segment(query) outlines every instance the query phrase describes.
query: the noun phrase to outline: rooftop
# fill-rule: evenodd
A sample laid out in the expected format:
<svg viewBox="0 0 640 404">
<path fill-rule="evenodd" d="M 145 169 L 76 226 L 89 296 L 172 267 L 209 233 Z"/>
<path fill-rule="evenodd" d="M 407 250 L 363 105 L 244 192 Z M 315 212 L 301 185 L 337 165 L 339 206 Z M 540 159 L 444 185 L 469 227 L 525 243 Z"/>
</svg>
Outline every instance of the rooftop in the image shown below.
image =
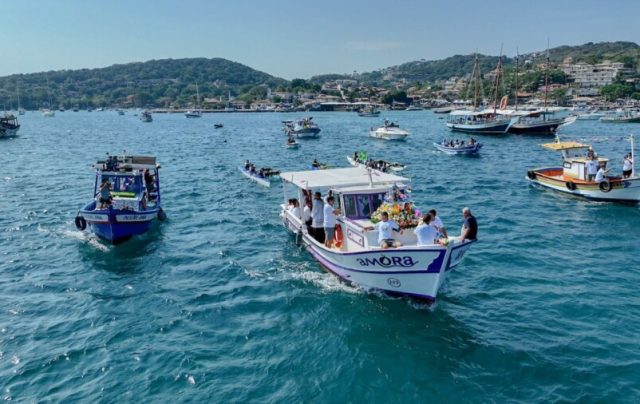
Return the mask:
<svg viewBox="0 0 640 404">
<path fill-rule="evenodd" d="M 331 188 L 364 187 L 370 185 L 370 177 L 367 169 L 363 167 L 351 167 L 347 168 L 342 168 L 321 170 L 290 172 L 281 173 L 280 176 L 283 180 L 301 188 L 308 190 L 316 188 Z M 374 170 L 371 173 L 371 182 L 375 185 L 390 185 L 396 183 L 409 183 L 410 179 L 392 174 L 384 173 Z"/>
</svg>

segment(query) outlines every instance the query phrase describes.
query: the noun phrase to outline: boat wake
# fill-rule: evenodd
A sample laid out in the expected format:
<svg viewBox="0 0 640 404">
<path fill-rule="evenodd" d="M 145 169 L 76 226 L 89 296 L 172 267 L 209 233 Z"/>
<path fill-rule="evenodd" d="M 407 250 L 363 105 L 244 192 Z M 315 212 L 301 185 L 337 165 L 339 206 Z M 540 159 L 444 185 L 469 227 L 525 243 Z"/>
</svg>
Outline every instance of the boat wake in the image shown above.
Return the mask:
<svg viewBox="0 0 640 404">
<path fill-rule="evenodd" d="M 109 252 L 109 247 L 101 242 L 98 238 L 87 233 L 77 230 L 70 230 L 66 229 L 59 232 L 58 233 L 64 237 L 73 239 L 81 241 L 98 250 L 105 252 Z"/>
</svg>

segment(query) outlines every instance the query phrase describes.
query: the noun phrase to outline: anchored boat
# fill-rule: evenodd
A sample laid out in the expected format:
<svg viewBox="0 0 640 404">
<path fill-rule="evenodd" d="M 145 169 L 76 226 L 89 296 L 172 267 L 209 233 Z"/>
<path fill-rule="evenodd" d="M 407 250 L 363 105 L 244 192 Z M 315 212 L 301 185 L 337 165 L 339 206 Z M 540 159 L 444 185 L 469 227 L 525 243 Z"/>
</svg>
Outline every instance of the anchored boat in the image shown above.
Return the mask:
<svg viewBox="0 0 640 404">
<path fill-rule="evenodd" d="M 152 122 L 153 120 L 151 112 L 147 110 L 145 110 L 141 112 L 140 116 L 140 120 L 143 122 Z"/>
<path fill-rule="evenodd" d="M 562 167 L 554 167 L 540 168 L 528 171 L 527 178 L 533 184 L 589 199 L 601 201 L 640 202 L 640 177 L 636 175 L 634 167 L 633 137 L 630 137 L 632 170 L 630 176 L 626 178 L 618 176 L 608 176 L 599 180 L 600 178 L 590 179 L 587 173 L 588 159 L 585 152 L 590 146 L 586 144 L 570 141 L 549 143 L 540 145 L 549 150 L 561 152 L 563 163 Z M 605 169 L 609 159 L 601 157 L 594 157 L 593 160 Z"/>
<path fill-rule="evenodd" d="M 410 196 L 410 179 L 398 176 L 374 171 L 361 167 L 312 171 L 288 172 L 280 174 L 284 184 L 284 202 L 281 206 L 280 217 L 285 228 L 296 235 L 296 240 L 307 249 L 322 267 L 346 281 L 367 288 L 434 301 L 441 286 L 452 269 L 460 263 L 474 240 L 461 241 L 456 237 L 442 240 L 442 244 L 418 245 L 416 236 L 411 229 L 415 211 Z M 324 194 L 331 192 L 343 212 L 336 217 L 335 235 L 332 247 L 328 247 L 314 238 L 295 210 L 286 209 L 291 187 L 301 207 L 312 192 L 320 191 Z M 371 230 L 377 217 L 377 213 L 382 210 L 395 213 L 407 220 L 397 222 L 406 229 L 400 234 L 395 232 L 395 239 L 403 245 L 397 248 L 382 249 L 379 245 L 377 231 Z"/>
<path fill-rule="evenodd" d="M 11 114 L 6 114 L 2 117 L 0 117 L 0 138 L 5 137 L 11 137 L 16 136 L 20 126 L 17 119 L 18 118 Z"/>
<path fill-rule="evenodd" d="M 312 117 L 308 117 L 294 122 L 290 121 L 283 121 L 284 126 L 284 130 L 287 135 L 291 135 L 296 136 L 299 138 L 317 138 L 321 130 L 315 122 L 313 122 Z"/>
<path fill-rule="evenodd" d="M 109 156 L 106 160 L 97 162 L 94 166 L 96 170 L 96 175 L 93 194 L 94 199 L 80 210 L 75 219 L 76 228 L 83 231 L 87 226 L 98 236 L 114 244 L 121 242 L 133 236 L 146 233 L 155 220 L 163 220 L 167 217 L 161 207 L 161 200 L 159 174 L 159 166 L 156 162 L 156 158 L 151 156 Z"/>
<path fill-rule="evenodd" d="M 356 151 L 353 156 L 347 156 L 347 160 L 352 166 L 357 167 L 366 167 L 378 170 L 384 172 L 399 172 L 403 171 L 406 167 L 406 165 L 396 162 L 390 162 L 383 160 L 375 160 L 368 158 L 368 155 L 366 151 Z"/>
<path fill-rule="evenodd" d="M 440 151 L 452 155 L 474 155 L 478 154 L 482 144 L 478 142 L 472 141 L 466 144 L 462 143 L 455 144 L 455 143 L 443 141 L 442 143 L 433 143 L 434 147 Z"/>
<path fill-rule="evenodd" d="M 244 166 L 239 166 L 238 168 L 241 173 L 246 177 L 251 180 L 265 187 L 270 187 L 272 178 L 277 178 L 277 175 L 281 173 L 276 170 L 269 168 L 264 168 L 256 169 L 255 165 L 247 160 Z"/>
<path fill-rule="evenodd" d="M 400 128 L 398 124 L 389 121 L 385 118 L 383 126 L 375 129 L 371 128 L 370 132 L 370 136 L 378 139 L 389 140 L 405 140 L 409 133 L 409 132 L 405 130 Z"/>
</svg>

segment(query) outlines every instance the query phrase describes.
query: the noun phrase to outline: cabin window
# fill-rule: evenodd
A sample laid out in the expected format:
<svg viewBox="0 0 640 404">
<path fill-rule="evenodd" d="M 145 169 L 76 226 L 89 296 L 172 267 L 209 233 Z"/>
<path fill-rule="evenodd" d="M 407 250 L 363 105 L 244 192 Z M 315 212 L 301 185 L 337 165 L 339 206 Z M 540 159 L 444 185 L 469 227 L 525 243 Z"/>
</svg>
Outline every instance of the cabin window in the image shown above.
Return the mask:
<svg viewBox="0 0 640 404">
<path fill-rule="evenodd" d="M 343 200 L 344 198 L 344 208 L 345 216 L 348 218 L 357 218 L 358 214 L 356 204 L 355 195 L 344 195 Z"/>
<path fill-rule="evenodd" d="M 366 195 L 357 195 L 356 199 L 358 205 L 359 217 L 370 217 L 370 216 L 372 212 L 369 195 L 365 194 Z"/>
<path fill-rule="evenodd" d="M 564 162 L 564 168 L 571 169 L 572 167 L 571 163 L 569 162 Z"/>
<path fill-rule="evenodd" d="M 385 195 L 384 193 L 380 194 L 375 194 L 371 195 L 372 209 L 373 207 L 372 211 L 374 212 L 383 204 Z"/>
</svg>

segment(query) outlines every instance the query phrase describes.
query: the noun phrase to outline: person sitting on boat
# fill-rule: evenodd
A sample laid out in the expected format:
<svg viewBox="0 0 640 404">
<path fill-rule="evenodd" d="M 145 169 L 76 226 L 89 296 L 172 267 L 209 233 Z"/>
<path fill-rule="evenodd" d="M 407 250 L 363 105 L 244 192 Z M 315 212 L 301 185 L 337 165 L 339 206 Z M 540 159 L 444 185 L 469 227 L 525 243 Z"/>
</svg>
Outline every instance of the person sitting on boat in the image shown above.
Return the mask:
<svg viewBox="0 0 640 404">
<path fill-rule="evenodd" d="M 296 142 L 294 138 L 289 133 L 287 143 L 290 144 L 295 144 Z"/>
<path fill-rule="evenodd" d="M 423 216 L 419 225 L 414 229 L 414 233 L 417 237 L 417 246 L 430 245 L 434 244 L 435 240 L 437 236 L 437 232 L 435 228 L 430 223 L 432 219 L 431 215 L 428 213 Z"/>
<path fill-rule="evenodd" d="M 320 192 L 315 192 L 313 201 L 312 202 L 312 222 L 311 226 L 312 232 L 312 236 L 320 243 L 324 243 L 324 235 L 323 226 L 324 228 L 323 204 L 322 197 Z"/>
<path fill-rule="evenodd" d="M 313 166 L 311 167 L 318 169 L 320 168 L 320 164 L 317 159 L 314 159 L 311 165 Z"/>
<path fill-rule="evenodd" d="M 624 157 L 623 166 L 623 170 L 622 175 L 623 173 L 623 178 L 628 178 L 631 176 L 633 169 L 633 164 L 631 152 Z"/>
<path fill-rule="evenodd" d="M 604 169 L 606 168 L 605 163 L 601 163 L 595 177 L 595 182 L 598 183 L 603 182 L 607 177 L 608 170 Z"/>
<path fill-rule="evenodd" d="M 435 228 L 435 229 L 438 233 L 438 237 L 442 237 L 447 238 L 447 233 L 442 221 L 437 214 L 437 213 L 435 209 L 431 209 L 428 213 L 430 214 L 431 218 L 430 225 Z"/>
<path fill-rule="evenodd" d="M 335 198 L 329 195 L 323 208 L 324 227 L 325 241 L 325 246 L 328 248 L 332 248 L 334 239 L 334 235 L 336 222 L 336 215 L 340 213 L 340 209 L 334 209 L 334 204 Z"/>
<path fill-rule="evenodd" d="M 378 231 L 378 240 L 379 246 L 383 249 L 387 249 L 392 247 L 397 248 L 402 245 L 399 241 L 395 240 L 392 236 L 392 232 L 394 231 L 402 233 L 402 231 L 399 226 L 395 221 L 389 220 L 388 212 L 382 212 L 381 217 L 381 221 L 377 223 L 374 227 L 366 228 L 370 230 L 374 229 Z"/>
<path fill-rule="evenodd" d="M 100 187 L 99 196 L 100 194 L 99 201 L 100 205 L 99 209 L 103 209 L 111 205 L 112 200 L 111 191 L 110 193 L 111 184 L 108 179 L 104 179 Z"/>
<path fill-rule="evenodd" d="M 465 218 L 462 230 L 461 237 L 460 241 L 463 242 L 467 240 L 477 240 L 477 222 L 475 217 L 471 213 L 469 208 L 465 207 L 462 211 L 464 219 Z"/>
<path fill-rule="evenodd" d="M 251 165 L 250 161 L 248 160 L 245 161 L 244 169 L 247 171 L 249 171 L 249 169 Z"/>
<path fill-rule="evenodd" d="M 469 141 L 469 143 L 472 147 L 473 146 L 476 144 L 476 141 L 472 136 Z"/>
</svg>

